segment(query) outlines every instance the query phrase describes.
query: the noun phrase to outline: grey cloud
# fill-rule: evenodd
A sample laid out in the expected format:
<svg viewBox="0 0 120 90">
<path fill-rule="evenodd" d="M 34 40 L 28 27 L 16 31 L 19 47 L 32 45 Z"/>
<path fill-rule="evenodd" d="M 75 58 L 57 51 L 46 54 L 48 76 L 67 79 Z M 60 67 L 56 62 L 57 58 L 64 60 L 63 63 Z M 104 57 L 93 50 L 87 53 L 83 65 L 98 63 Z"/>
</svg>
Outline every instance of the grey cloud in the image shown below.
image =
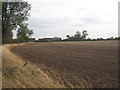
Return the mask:
<svg viewBox="0 0 120 90">
<path fill-rule="evenodd" d="M 65 33 L 70 32 L 69 30 L 73 31 L 71 29 L 72 26 L 70 22 L 72 20 L 68 17 L 62 17 L 64 18 L 55 19 L 57 18 L 52 19 L 54 18 L 38 18 L 40 19 L 34 18 L 30 18 L 28 22 L 29 24 L 30 29 L 33 29 L 34 33 L 34 36 L 38 38 L 40 37 L 44 37 L 51 36 L 49 37 L 54 36 L 59 36 L 63 37 Z"/>
<path fill-rule="evenodd" d="M 85 26 L 83 24 L 79 23 L 73 25 L 74 27 L 78 27 Z"/>
<path fill-rule="evenodd" d="M 101 23 L 101 21 L 99 21 L 99 20 L 95 18 L 88 17 L 86 18 L 81 18 L 80 21 L 84 22 L 82 23 L 87 23 L 92 24 Z"/>
<path fill-rule="evenodd" d="M 80 11 L 82 10 L 83 11 L 87 11 L 89 9 L 85 8 L 82 7 L 77 9 Z"/>
<path fill-rule="evenodd" d="M 59 19 L 45 18 L 38 18 L 40 19 L 34 18 L 30 18 L 29 21 L 30 26 L 33 27 L 46 28 L 50 28 L 59 26 L 63 26 L 68 23 L 69 23 L 70 18 L 69 18 L 63 17 L 65 18 Z"/>
<path fill-rule="evenodd" d="M 54 22 L 55 21 L 51 21 L 47 19 L 41 19 L 31 18 L 29 21 L 30 26 L 32 27 L 36 27 L 39 28 L 37 27 L 42 28 L 50 28 Z"/>
<path fill-rule="evenodd" d="M 106 21 L 100 20 L 96 18 L 91 17 L 88 17 L 84 18 L 80 18 L 80 21 L 84 22 L 82 23 L 91 24 L 111 24 L 111 23 Z"/>
</svg>

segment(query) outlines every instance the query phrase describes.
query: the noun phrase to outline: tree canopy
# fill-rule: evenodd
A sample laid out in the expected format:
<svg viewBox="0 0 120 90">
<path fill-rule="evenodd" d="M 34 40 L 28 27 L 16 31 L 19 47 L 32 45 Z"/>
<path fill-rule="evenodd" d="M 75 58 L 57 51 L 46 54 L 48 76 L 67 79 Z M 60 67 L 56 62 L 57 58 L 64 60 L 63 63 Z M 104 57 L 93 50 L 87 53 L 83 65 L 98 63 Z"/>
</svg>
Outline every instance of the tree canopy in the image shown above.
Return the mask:
<svg viewBox="0 0 120 90">
<path fill-rule="evenodd" d="M 32 31 L 28 29 L 26 24 L 27 24 L 28 17 L 30 16 L 30 12 L 29 12 L 31 9 L 31 5 L 26 2 L 2 2 L 2 35 L 3 43 L 10 43 L 12 42 L 13 32 L 11 31 L 15 30 L 19 30 L 16 32 L 20 33 L 18 35 L 19 37 L 21 33 L 22 35 L 23 31 L 24 31 L 24 32 L 29 34 L 29 32 L 33 32 Z M 25 27 L 27 28 L 23 28 L 23 26 Z M 25 37 L 29 38 L 26 36 L 25 36 Z M 26 41 L 26 38 L 25 39 Z"/>
<path fill-rule="evenodd" d="M 66 35 L 68 41 L 69 40 L 77 40 L 75 41 L 80 40 L 85 40 L 88 34 L 86 30 L 83 30 L 81 35 L 81 32 L 77 31 L 74 35 L 70 36 L 71 35 Z"/>
</svg>

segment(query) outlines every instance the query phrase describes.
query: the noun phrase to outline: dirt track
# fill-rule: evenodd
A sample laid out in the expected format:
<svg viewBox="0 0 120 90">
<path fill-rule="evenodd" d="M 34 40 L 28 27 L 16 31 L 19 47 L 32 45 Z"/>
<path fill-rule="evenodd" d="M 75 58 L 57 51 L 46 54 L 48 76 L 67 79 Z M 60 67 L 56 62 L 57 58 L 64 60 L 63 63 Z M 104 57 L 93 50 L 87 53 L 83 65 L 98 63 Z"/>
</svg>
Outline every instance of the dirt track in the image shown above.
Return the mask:
<svg viewBox="0 0 120 90">
<path fill-rule="evenodd" d="M 24 59 L 32 62 L 40 67 L 43 65 L 47 68 L 43 68 L 43 71 L 49 74 L 55 80 L 57 80 L 61 82 L 61 84 L 65 84 L 68 87 L 74 87 L 99 88 L 103 87 L 104 88 L 112 88 L 117 87 L 117 78 L 118 66 L 117 62 L 118 58 L 118 41 L 82 41 L 78 42 L 47 42 L 33 43 L 29 45 L 20 46 L 18 47 L 14 47 L 12 50 L 14 53 L 19 55 L 24 58 Z"/>
</svg>

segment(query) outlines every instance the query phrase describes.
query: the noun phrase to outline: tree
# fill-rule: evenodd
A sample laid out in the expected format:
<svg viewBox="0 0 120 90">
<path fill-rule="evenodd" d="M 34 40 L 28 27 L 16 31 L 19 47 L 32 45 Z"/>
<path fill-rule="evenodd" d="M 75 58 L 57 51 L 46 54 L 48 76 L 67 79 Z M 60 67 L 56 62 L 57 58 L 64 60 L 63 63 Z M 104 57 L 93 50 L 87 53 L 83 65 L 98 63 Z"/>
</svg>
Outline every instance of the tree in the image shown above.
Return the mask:
<svg viewBox="0 0 120 90">
<path fill-rule="evenodd" d="M 73 36 L 67 35 L 66 34 L 67 39 L 65 40 L 70 40 L 77 41 L 82 40 L 86 40 L 86 37 L 88 34 L 86 30 L 83 30 L 82 35 L 81 34 L 78 30 Z"/>
<path fill-rule="evenodd" d="M 53 41 L 60 41 L 63 40 L 59 37 L 56 37 L 56 35 L 53 39 Z"/>
<path fill-rule="evenodd" d="M 19 42 L 23 43 L 21 42 L 26 42 L 30 39 L 29 38 L 33 33 L 33 31 L 28 29 L 27 24 L 22 24 L 24 25 L 20 25 L 20 27 L 17 32 L 17 40 L 18 38 Z"/>
<path fill-rule="evenodd" d="M 2 33 L 3 43 L 11 43 L 12 41 L 13 34 L 12 31 L 14 30 L 18 30 L 16 29 L 20 28 L 20 25 L 25 24 L 28 19 L 29 14 L 30 15 L 29 11 L 31 8 L 30 4 L 29 4 L 26 2 L 3 2 L 2 5 Z"/>
<path fill-rule="evenodd" d="M 87 31 L 85 30 L 83 30 L 81 38 L 83 40 L 85 40 L 87 35 L 88 35 Z"/>
<path fill-rule="evenodd" d="M 81 38 L 81 34 L 78 30 L 75 35 L 74 33 L 74 39 L 76 40 L 80 40 Z"/>
<path fill-rule="evenodd" d="M 66 35 L 67 38 L 70 38 L 70 35 Z"/>
</svg>

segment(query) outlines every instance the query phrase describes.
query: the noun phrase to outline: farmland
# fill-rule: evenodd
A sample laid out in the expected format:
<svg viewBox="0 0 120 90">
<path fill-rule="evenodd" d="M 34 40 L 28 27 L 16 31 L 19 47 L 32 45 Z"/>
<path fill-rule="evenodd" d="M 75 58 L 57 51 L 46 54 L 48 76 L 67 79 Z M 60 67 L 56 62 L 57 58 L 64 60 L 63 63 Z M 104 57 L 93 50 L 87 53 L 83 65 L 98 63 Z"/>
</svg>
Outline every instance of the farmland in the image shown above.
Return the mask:
<svg viewBox="0 0 120 90">
<path fill-rule="evenodd" d="M 39 67 L 40 69 L 55 81 L 59 81 L 62 86 L 62 84 L 65 85 L 67 87 L 72 87 L 91 88 L 110 88 L 117 87 L 117 81 L 118 63 L 117 65 L 118 57 L 118 41 L 78 41 L 74 42 L 41 42 L 31 43 L 28 45 L 17 46 L 12 48 L 12 52 L 16 55 L 22 58 L 26 61 L 28 61 Z"/>
</svg>

